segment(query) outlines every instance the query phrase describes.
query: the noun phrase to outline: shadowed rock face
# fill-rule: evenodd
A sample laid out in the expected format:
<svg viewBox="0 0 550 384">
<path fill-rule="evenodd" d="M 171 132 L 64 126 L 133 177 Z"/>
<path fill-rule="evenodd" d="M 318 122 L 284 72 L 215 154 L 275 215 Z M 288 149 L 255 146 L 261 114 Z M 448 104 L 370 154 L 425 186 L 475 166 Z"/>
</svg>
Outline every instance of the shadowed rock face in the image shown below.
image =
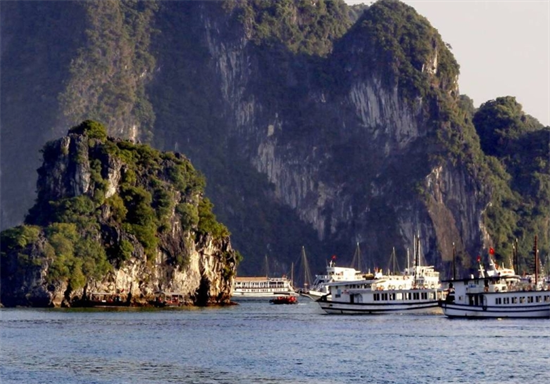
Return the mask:
<svg viewBox="0 0 550 384">
<path fill-rule="evenodd" d="M 131 305 L 150 305 L 162 294 L 178 294 L 182 303 L 192 305 L 228 304 L 237 263 L 236 255 L 227 236 L 201 230 L 201 219 L 190 226 L 176 208 L 182 204 L 195 211 L 203 198 L 201 187 L 194 187 L 195 172 L 188 160 L 178 154 L 166 155 L 126 141 L 109 139 L 104 141 L 72 133 L 65 137 L 48 143 L 44 150 L 44 162 L 39 171 L 37 203 L 28 215 L 25 226 L 3 232 L 2 256 L 1 303 L 6 306 L 69 306 L 88 305 L 94 295 L 103 294 Z M 153 248 L 147 245 L 131 220 L 143 222 L 151 217 L 131 218 L 132 212 L 130 189 L 135 188 L 146 197 L 154 183 L 168 193 L 162 203 L 167 207 L 154 235 L 157 240 Z M 122 196 L 127 208 L 127 216 L 121 219 L 112 198 Z M 174 170 L 178 167 L 189 170 L 178 175 L 187 179 L 187 186 L 180 184 L 174 185 Z M 148 165 L 131 162 L 141 149 L 142 156 L 149 153 Z M 151 192 L 152 200 L 148 205 L 154 208 L 162 202 L 154 197 L 159 190 Z M 86 214 L 77 205 L 80 200 L 92 205 Z M 82 244 L 100 243 L 90 254 Z M 127 157 L 123 158 L 115 148 L 123 144 Z M 119 250 L 124 247 L 129 248 L 128 254 L 121 258 Z M 20 228 L 28 230 L 24 236 L 13 235 Z M 74 228 L 77 237 L 65 235 Z M 128 183 L 130 171 L 135 179 Z M 158 215 L 158 208 L 150 214 Z M 85 279 L 78 279 L 83 272 Z M 73 242 L 62 242 L 70 238 Z"/>
<path fill-rule="evenodd" d="M 36 116 L 60 133 L 64 119 L 84 120 L 88 114 L 107 118 L 111 135 L 149 140 L 158 148 L 185 153 L 209 179 L 208 192 L 216 206 L 216 212 L 231 229 L 233 244 L 246 256 L 242 268 L 249 273 L 261 273 L 264 254 L 277 258 L 286 273 L 304 243 L 308 247 L 315 270 L 323 267 L 326 257 L 334 253 L 351 255 L 358 241 L 371 264 L 383 265 L 394 246 L 401 261 L 418 233 L 428 261 L 440 267 L 450 258 L 453 241 L 460 251 L 473 254 L 490 240 L 481 217 L 491 197 L 479 174 L 462 161 L 452 160 L 437 137 L 445 126 L 461 135 L 463 128 L 446 118 L 447 107 L 456 105 L 458 67 L 437 32 L 424 20 L 419 20 L 405 4 L 387 1 L 377 2 L 351 26 L 348 20 L 341 32 L 323 34 L 323 49 L 306 50 L 308 40 L 313 46 L 316 42 L 308 33 L 318 21 L 296 3 L 290 12 L 302 30 L 305 44 L 297 49 L 284 35 L 262 38 L 258 25 L 262 19 L 253 2 L 234 3 L 206 2 L 163 2 L 145 7 L 116 2 L 109 6 L 73 4 L 72 12 L 52 6 L 44 10 L 65 21 L 73 14 L 84 20 L 77 26 L 69 55 L 79 67 L 44 65 L 31 71 L 41 81 L 35 70 L 57 76 L 66 87 L 46 96 L 58 100 L 56 113 L 36 112 Z M 51 193 L 88 193 L 90 174 L 78 164 L 69 170 L 62 160 L 50 174 L 54 175 L 65 169 L 74 176 L 70 181 L 52 178 L 57 187 Z M 16 178 L 15 165 L 5 174 L 13 190 L 2 194 L 3 206 L 23 194 L 29 203 L 33 189 Z M 10 130 L 20 143 L 28 140 L 34 144 L 25 152 L 30 156 L 54 133 L 41 131 L 40 139 L 16 134 L 32 125 L 18 123 L 12 115 Z M 106 198 L 115 193 L 123 167 L 115 159 L 106 159 L 108 186 Z M 15 52 L 15 33 L 3 32 L 3 53 Z M 32 19 L 34 10 L 10 4 L 10 14 Z M 342 13 L 331 3 L 323 20 L 338 21 Z M 18 96 L 32 94 L 30 85 L 17 92 Z M 12 19 L 13 32 L 22 26 Z M 143 17 L 136 23 L 134 10 Z M 463 160 L 472 156 L 466 148 Z M 12 213 L 7 223 L 17 222 Z M 53 37 L 46 43 L 57 46 Z M 133 33 L 121 34 L 125 27 Z"/>
</svg>

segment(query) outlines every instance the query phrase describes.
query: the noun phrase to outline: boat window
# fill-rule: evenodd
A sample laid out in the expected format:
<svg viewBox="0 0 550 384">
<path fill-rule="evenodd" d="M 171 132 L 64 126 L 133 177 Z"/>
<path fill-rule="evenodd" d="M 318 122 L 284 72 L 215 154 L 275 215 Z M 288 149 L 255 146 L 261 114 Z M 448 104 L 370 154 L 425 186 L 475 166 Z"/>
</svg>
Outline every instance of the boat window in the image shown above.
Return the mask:
<svg viewBox="0 0 550 384">
<path fill-rule="evenodd" d="M 531 296 L 527 298 L 527 302 L 529 303 L 533 303 L 533 296 Z"/>
<path fill-rule="evenodd" d="M 545 298 L 545 302 L 550 302 L 550 295 L 546 295 Z"/>
<path fill-rule="evenodd" d="M 395 293 L 390 293 L 389 296 L 389 300 L 395 300 L 396 298 L 396 297 Z"/>
<path fill-rule="evenodd" d="M 500 298 L 496 298 L 495 303 L 497 305 L 501 305 L 502 303 L 502 299 Z"/>
<path fill-rule="evenodd" d="M 542 296 L 536 296 L 536 301 L 537 303 L 542 301 Z"/>
<path fill-rule="evenodd" d="M 419 292 L 414 292 L 413 295 L 413 299 L 415 300 L 419 300 Z"/>
<path fill-rule="evenodd" d="M 520 297 L 520 303 L 523 303 L 521 304 L 525 303 L 525 297 Z"/>
<path fill-rule="evenodd" d="M 517 304 L 518 302 L 518 298 L 517 297 L 513 297 L 512 300 L 512 304 Z"/>
<path fill-rule="evenodd" d="M 504 304 L 510 304 L 510 299 L 509 297 L 505 297 L 504 300 Z"/>
<path fill-rule="evenodd" d="M 374 301 L 380 301 L 380 294 L 378 293 L 376 293 L 372 296 L 374 297 Z"/>
<path fill-rule="evenodd" d="M 382 300 L 386 300 L 387 302 L 388 298 L 388 294 L 387 293 L 383 293 L 382 296 Z"/>
<path fill-rule="evenodd" d="M 422 292 L 421 295 L 421 297 L 423 300 L 427 300 L 428 296 L 426 292 Z"/>
</svg>

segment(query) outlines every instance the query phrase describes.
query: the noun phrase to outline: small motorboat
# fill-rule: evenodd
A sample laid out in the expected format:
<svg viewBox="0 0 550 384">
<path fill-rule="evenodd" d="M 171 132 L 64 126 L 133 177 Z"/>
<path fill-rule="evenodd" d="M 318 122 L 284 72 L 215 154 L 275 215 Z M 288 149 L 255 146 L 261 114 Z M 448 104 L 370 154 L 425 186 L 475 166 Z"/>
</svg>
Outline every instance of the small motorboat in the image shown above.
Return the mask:
<svg viewBox="0 0 550 384">
<path fill-rule="evenodd" d="M 270 300 L 270 303 L 275 304 L 296 304 L 299 302 L 298 301 L 296 296 L 292 296 L 288 295 L 290 296 L 279 296 L 275 298 Z"/>
</svg>

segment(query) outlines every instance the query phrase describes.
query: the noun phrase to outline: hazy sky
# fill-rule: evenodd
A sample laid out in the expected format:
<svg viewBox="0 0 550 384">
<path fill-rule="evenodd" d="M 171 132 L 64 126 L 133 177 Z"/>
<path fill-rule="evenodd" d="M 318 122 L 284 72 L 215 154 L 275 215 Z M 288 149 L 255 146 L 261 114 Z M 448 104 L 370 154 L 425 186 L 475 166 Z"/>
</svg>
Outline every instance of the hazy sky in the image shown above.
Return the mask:
<svg viewBox="0 0 550 384">
<path fill-rule="evenodd" d="M 444 41 L 452 46 L 452 51 L 460 66 L 460 75 L 459 82 L 460 92 L 472 98 L 476 107 L 489 100 L 502 96 L 514 96 L 523 107 L 524 112 L 533 116 L 545 125 L 550 125 L 550 0 L 497 1 L 491 0 L 480 1 L 456 0 L 401 0 L 405 3 L 415 8 L 417 12 L 428 19 L 431 24 L 438 30 Z M 348 4 L 369 3 L 372 1 L 345 0 Z"/>
</svg>

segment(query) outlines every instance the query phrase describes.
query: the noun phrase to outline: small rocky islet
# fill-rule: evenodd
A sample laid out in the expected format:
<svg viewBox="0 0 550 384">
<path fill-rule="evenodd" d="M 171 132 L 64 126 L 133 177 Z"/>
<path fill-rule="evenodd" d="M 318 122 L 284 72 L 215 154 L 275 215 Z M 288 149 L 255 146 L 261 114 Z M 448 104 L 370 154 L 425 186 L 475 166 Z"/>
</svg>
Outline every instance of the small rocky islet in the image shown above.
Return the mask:
<svg viewBox="0 0 550 384">
<path fill-rule="evenodd" d="M 43 163 L 38 172 L 36 204 L 30 209 L 23 225 L 5 230 L 1 233 L 1 302 L 3 306 L 67 307 L 99 304 L 141 306 L 174 303 L 181 305 L 230 305 L 232 281 L 241 255 L 232 248 L 228 229 L 216 220 L 211 203 L 204 195 L 205 179 L 182 154 L 158 151 L 146 145 L 108 137 L 104 125 L 88 120 L 69 130 L 67 136 L 48 142 L 43 149 Z"/>
</svg>

